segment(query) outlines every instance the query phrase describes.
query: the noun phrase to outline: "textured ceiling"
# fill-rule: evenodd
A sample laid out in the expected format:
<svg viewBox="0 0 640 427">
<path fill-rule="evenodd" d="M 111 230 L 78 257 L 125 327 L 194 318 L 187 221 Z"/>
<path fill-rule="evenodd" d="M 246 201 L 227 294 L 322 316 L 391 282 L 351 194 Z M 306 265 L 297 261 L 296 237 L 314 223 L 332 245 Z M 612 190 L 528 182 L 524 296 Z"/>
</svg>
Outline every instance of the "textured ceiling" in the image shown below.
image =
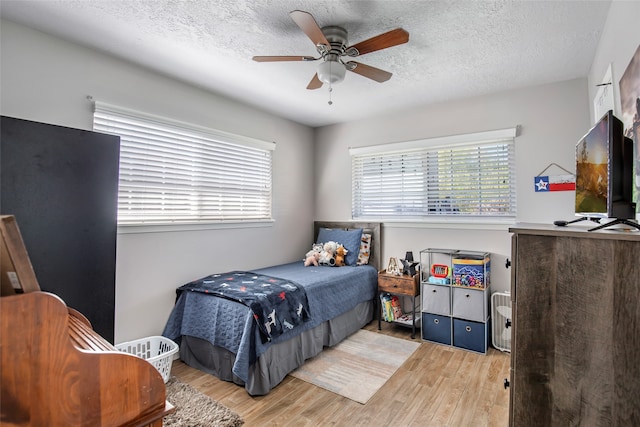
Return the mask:
<svg viewBox="0 0 640 427">
<path fill-rule="evenodd" d="M 118 1 L 114 0 L 18 1 L 0 0 L 2 17 L 109 53 L 210 90 L 313 127 L 374 116 L 414 107 L 510 89 L 587 76 L 611 1 L 387 1 L 189 0 Z M 320 26 L 340 25 L 349 31 L 349 45 L 401 26 L 410 33 L 409 43 L 357 57 L 357 61 L 394 73 L 389 81 L 380 84 L 350 72 L 343 82 L 332 87 L 332 105 L 328 105 L 329 93 L 327 85 L 315 92 L 305 89 L 320 62 L 292 62 L 258 63 L 251 60 L 254 55 L 317 55 L 314 45 L 291 19 L 288 12 L 298 9 L 311 12 Z"/>
</svg>

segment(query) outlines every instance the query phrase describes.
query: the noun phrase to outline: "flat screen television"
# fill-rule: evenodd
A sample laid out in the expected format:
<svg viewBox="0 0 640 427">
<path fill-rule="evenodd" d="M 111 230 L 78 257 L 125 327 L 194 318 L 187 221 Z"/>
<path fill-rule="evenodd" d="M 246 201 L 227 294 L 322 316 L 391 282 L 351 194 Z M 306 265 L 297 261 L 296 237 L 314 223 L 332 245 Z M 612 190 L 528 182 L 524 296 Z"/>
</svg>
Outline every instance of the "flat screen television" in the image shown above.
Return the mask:
<svg viewBox="0 0 640 427">
<path fill-rule="evenodd" d="M 635 218 L 635 204 L 633 200 L 633 187 L 634 183 L 633 168 L 634 157 L 632 140 L 624 136 L 622 123 L 610 109 L 579 141 L 576 145 L 576 172 L 575 215 L 587 219 L 615 219 L 592 230 L 608 227 L 615 224 L 626 224 L 638 228 L 638 224 L 627 220 Z"/>
</svg>

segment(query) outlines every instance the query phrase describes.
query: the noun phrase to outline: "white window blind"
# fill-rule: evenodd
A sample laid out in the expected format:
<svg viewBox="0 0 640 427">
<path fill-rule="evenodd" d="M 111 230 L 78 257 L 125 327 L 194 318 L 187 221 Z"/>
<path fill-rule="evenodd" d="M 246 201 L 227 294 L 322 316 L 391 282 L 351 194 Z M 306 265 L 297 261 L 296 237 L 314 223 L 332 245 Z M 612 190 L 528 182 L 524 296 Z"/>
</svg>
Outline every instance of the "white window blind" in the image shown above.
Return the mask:
<svg viewBox="0 0 640 427">
<path fill-rule="evenodd" d="M 478 217 L 516 217 L 514 141 L 515 129 L 485 133 L 402 143 L 352 149 L 352 218 L 391 218 L 422 219 L 435 216 Z"/>
<path fill-rule="evenodd" d="M 95 102 L 94 130 L 121 136 L 118 208 L 118 225 L 196 223 L 271 219 L 272 173 L 272 151 L 276 148 L 273 143 L 208 129 L 101 103 Z"/>
</svg>

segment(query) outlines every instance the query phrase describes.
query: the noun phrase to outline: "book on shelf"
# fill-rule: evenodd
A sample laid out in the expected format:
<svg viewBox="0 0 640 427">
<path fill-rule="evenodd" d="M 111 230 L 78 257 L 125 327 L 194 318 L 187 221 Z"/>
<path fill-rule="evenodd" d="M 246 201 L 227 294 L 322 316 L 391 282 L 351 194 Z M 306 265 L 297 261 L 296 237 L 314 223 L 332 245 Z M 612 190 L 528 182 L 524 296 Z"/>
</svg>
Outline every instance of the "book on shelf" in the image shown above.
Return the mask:
<svg viewBox="0 0 640 427">
<path fill-rule="evenodd" d="M 414 324 L 413 323 L 413 313 L 406 313 L 399 317 L 394 320 L 395 322 L 410 325 Z M 420 319 L 419 315 L 416 319 L 416 323 L 418 323 Z"/>
</svg>

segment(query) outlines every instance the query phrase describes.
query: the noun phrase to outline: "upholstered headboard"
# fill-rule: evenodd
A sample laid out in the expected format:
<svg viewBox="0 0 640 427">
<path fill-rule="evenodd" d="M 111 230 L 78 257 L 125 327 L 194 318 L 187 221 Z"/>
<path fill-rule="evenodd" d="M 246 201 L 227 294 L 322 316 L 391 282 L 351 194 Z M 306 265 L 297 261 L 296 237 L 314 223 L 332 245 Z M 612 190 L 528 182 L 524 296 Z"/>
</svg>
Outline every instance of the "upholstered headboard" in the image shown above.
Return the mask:
<svg viewBox="0 0 640 427">
<path fill-rule="evenodd" d="M 370 233 L 372 236 L 372 241 L 370 251 L 369 265 L 373 265 L 379 272 L 381 268 L 381 223 L 371 222 L 343 222 L 321 221 L 314 221 L 314 242 L 316 241 L 318 234 L 320 228 L 345 229 L 344 230 L 363 228 L 363 233 Z"/>
</svg>

